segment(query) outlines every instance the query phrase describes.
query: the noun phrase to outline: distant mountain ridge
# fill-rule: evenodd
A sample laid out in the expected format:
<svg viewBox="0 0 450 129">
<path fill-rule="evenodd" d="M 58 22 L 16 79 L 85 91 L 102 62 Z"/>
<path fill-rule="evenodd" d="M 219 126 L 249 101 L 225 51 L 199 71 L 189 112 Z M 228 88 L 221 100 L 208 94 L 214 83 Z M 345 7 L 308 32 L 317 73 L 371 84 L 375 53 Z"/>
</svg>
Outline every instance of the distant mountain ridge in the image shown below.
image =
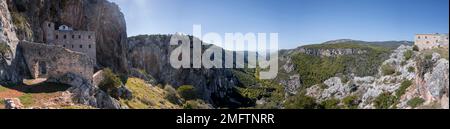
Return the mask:
<svg viewBox="0 0 450 129">
<path fill-rule="evenodd" d="M 382 47 L 396 48 L 400 46 L 401 45 L 412 45 L 415 43 L 412 41 L 364 41 L 360 40 L 346 39 L 339 39 L 337 40 L 333 40 L 322 43 L 323 44 L 332 44 L 347 43 L 362 44 L 375 45 L 384 46 Z"/>
</svg>

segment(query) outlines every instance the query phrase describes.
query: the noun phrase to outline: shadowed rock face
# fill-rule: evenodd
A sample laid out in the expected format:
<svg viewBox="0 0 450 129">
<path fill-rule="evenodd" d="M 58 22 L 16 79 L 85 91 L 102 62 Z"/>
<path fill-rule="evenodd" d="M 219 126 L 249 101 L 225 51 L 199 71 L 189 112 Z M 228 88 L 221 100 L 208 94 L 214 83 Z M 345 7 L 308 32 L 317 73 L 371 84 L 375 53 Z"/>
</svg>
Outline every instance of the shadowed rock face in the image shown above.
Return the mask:
<svg viewBox="0 0 450 129">
<path fill-rule="evenodd" d="M 9 9 L 15 18 L 25 20 L 23 21 L 15 21 L 15 23 L 23 23 L 18 25 L 18 35 L 19 39 L 35 42 L 43 42 L 44 33 L 41 25 L 46 21 L 50 21 L 55 22 L 57 26 L 63 24 L 73 27 L 76 30 L 94 31 L 96 33 L 97 55 L 98 65 L 104 67 L 110 67 L 115 71 L 121 73 L 127 73 L 126 53 L 127 49 L 126 41 L 127 43 L 126 25 L 124 17 L 117 5 L 107 1 L 108 0 L 8 0 Z"/>
<path fill-rule="evenodd" d="M 230 69 L 176 69 L 172 67 L 169 61 L 170 59 L 171 50 L 177 46 L 170 46 L 170 35 L 157 35 L 155 36 L 141 36 L 129 38 L 129 52 L 128 57 L 131 67 L 146 71 L 146 72 L 154 77 L 159 83 L 173 85 L 171 86 L 178 87 L 184 85 L 193 85 L 197 90 L 201 98 L 211 103 L 215 106 L 222 107 L 240 107 L 247 104 L 247 100 L 241 96 L 235 93 L 234 88 L 239 85 L 239 81 Z"/>
</svg>

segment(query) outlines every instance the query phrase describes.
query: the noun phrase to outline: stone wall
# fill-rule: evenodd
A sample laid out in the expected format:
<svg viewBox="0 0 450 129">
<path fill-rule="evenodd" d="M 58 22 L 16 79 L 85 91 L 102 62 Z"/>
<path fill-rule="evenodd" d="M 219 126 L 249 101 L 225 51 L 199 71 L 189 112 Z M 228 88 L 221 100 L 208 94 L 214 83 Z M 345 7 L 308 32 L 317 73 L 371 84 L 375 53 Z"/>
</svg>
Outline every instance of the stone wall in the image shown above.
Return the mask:
<svg viewBox="0 0 450 129">
<path fill-rule="evenodd" d="M 94 64 L 92 60 L 85 54 L 68 50 L 63 48 L 63 47 L 52 45 L 41 44 L 24 41 L 19 42 L 19 46 L 23 52 L 24 58 L 30 72 L 32 78 L 49 78 L 50 80 L 55 79 L 57 80 L 62 77 L 69 73 L 75 74 L 87 80 L 92 83 L 93 79 L 92 78 L 94 70 Z"/>
<path fill-rule="evenodd" d="M 448 49 L 449 43 L 449 38 L 448 34 L 417 34 L 415 37 L 415 45 L 418 46 L 419 50 L 434 49 L 432 48 L 447 47 Z"/>
<path fill-rule="evenodd" d="M 45 38 L 43 41 L 49 44 L 54 45 L 61 46 L 70 50 L 78 52 L 85 53 L 96 63 L 96 39 L 95 32 L 91 31 L 84 31 L 62 30 L 55 30 L 55 23 L 45 21 L 43 25 L 44 29 Z"/>
<path fill-rule="evenodd" d="M 104 79 L 103 70 L 101 70 L 97 72 L 93 75 L 93 84 L 94 86 L 98 86 Z"/>
<path fill-rule="evenodd" d="M 85 53 L 92 59 L 96 62 L 96 49 L 95 38 L 95 34 L 94 32 L 86 31 L 56 31 L 55 33 L 58 38 L 53 43 L 54 45 L 63 46 L 63 47 L 71 50 L 74 51 Z"/>
</svg>

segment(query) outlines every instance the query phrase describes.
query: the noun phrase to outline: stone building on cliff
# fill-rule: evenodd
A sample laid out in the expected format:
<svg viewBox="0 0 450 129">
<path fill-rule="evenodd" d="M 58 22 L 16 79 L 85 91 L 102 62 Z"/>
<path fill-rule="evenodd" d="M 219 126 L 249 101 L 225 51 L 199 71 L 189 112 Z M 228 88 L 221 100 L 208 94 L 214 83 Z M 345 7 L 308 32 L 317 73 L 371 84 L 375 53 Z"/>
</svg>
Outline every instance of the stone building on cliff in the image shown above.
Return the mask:
<svg viewBox="0 0 450 129">
<path fill-rule="evenodd" d="M 449 46 L 449 35 L 447 34 L 442 34 L 436 33 L 434 34 L 416 34 L 415 39 L 415 44 L 419 49 L 420 50 L 424 50 L 436 48 L 443 48 L 441 47 L 448 48 Z"/>
<path fill-rule="evenodd" d="M 72 28 L 66 25 L 61 25 L 57 28 L 55 27 L 55 23 L 46 21 L 43 25 L 44 37 L 44 42 L 51 45 L 61 46 L 65 48 L 70 50 L 87 54 L 93 61 L 95 64 L 96 62 L 96 41 L 95 32 L 89 31 L 76 31 Z"/>
<path fill-rule="evenodd" d="M 44 43 L 36 43 L 25 41 L 20 41 L 19 45 L 23 52 L 24 59 L 29 71 L 30 77 L 34 79 L 41 78 L 45 78 L 50 79 L 47 81 L 60 82 L 64 83 L 67 79 L 66 75 L 75 75 L 84 79 L 89 83 L 93 83 L 96 82 L 94 75 L 94 67 L 96 64 L 96 45 L 95 32 L 89 31 L 76 31 L 72 28 L 65 25 L 61 25 L 57 28 L 55 27 L 55 23 L 49 22 L 44 22 L 42 27 L 44 34 Z"/>
</svg>

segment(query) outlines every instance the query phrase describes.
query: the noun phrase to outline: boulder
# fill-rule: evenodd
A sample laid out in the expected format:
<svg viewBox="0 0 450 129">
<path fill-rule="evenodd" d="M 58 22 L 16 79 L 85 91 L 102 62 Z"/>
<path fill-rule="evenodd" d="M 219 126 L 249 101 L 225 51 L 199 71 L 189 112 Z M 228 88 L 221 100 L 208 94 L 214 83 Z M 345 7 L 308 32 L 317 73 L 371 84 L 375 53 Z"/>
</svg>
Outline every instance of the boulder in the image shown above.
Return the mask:
<svg viewBox="0 0 450 129">
<path fill-rule="evenodd" d="M 444 59 L 441 59 L 436 62 L 432 72 L 428 73 L 426 73 L 424 77 L 425 83 L 424 85 L 428 90 L 431 94 L 435 100 L 439 100 L 444 94 L 449 92 L 445 90 L 448 90 L 449 84 L 449 64 L 448 60 Z"/>
<path fill-rule="evenodd" d="M 16 98 L 7 98 L 4 100 L 5 104 L 5 109 L 21 109 L 23 108 L 23 104 L 22 106 L 20 99 Z"/>
<path fill-rule="evenodd" d="M 77 74 L 68 73 L 63 77 L 59 79 L 59 83 L 67 84 L 73 86 L 67 90 L 71 93 L 75 103 L 92 106 L 97 108 L 108 109 L 118 109 L 125 108 L 120 105 L 119 101 L 113 98 L 106 93 L 101 90 L 97 87 L 93 85 L 88 81 L 76 75 Z"/>
</svg>

